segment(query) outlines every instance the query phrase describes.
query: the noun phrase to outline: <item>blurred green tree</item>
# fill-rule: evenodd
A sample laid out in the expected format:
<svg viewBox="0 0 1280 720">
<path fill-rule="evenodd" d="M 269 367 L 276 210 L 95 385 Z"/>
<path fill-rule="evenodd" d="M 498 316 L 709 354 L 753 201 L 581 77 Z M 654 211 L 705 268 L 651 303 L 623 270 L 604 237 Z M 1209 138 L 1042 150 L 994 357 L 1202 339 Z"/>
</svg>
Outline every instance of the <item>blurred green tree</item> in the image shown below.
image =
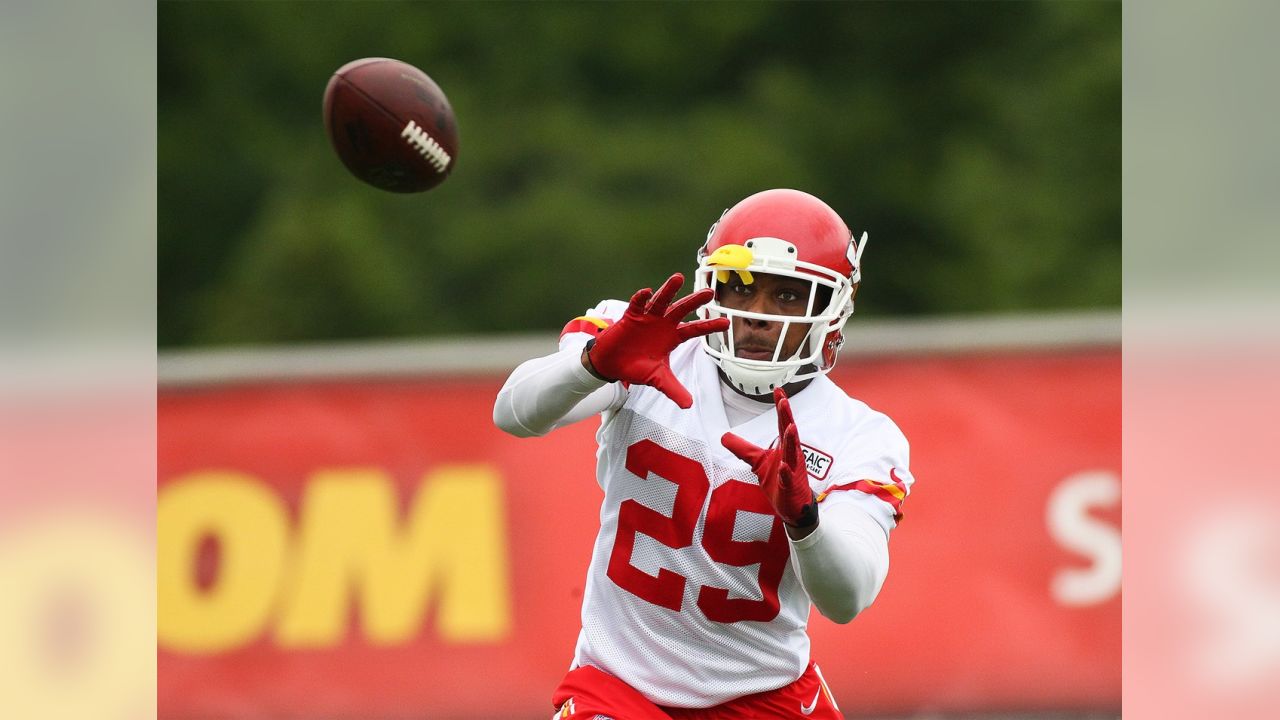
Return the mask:
<svg viewBox="0 0 1280 720">
<path fill-rule="evenodd" d="M 1120 3 L 570 3 L 162 2 L 159 7 L 159 338 L 161 347 L 553 329 L 604 297 L 623 297 L 678 270 L 689 271 L 707 228 L 726 207 L 761 188 L 796 187 L 823 197 L 858 231 L 872 234 L 858 312 L 880 315 L 1113 307 L 1120 304 Z M 456 173 L 436 191 L 410 197 L 382 193 L 349 177 L 327 145 L 320 116 L 321 93 L 333 69 L 364 55 L 396 57 L 422 68 L 446 89 L 458 117 L 461 141 Z"/>
</svg>

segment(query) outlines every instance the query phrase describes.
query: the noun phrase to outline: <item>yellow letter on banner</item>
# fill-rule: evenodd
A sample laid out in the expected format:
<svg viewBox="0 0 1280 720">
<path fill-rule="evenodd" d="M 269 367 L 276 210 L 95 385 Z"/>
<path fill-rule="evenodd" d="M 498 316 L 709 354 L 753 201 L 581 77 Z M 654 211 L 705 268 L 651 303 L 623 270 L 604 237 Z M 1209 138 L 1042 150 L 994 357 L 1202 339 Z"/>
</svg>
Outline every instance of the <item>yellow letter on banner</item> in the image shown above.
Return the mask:
<svg viewBox="0 0 1280 720">
<path fill-rule="evenodd" d="M 324 647 L 339 643 L 346 632 L 352 598 L 358 599 L 361 626 L 372 644 L 393 645 L 410 641 L 419 630 L 431 602 L 436 602 L 437 633 L 446 641 L 462 643 L 496 641 L 504 637 L 511 627 L 503 496 L 500 478 L 489 466 L 455 466 L 436 470 L 424 479 L 401 524 L 393 482 L 379 470 L 322 471 L 313 477 L 303 502 L 293 574 L 285 589 L 277 634 L 279 644 L 289 647 Z"/>
<path fill-rule="evenodd" d="M 213 653 L 246 645 L 265 629 L 277 592 L 285 558 L 288 526 L 285 506 L 274 492 L 253 477 L 231 472 L 208 471 L 185 476 L 159 489 L 157 513 L 157 544 L 158 642 L 166 649 L 191 653 Z M 212 587 L 203 591 L 196 585 L 195 560 L 198 545 L 207 535 L 219 543 L 221 561 Z"/>
</svg>

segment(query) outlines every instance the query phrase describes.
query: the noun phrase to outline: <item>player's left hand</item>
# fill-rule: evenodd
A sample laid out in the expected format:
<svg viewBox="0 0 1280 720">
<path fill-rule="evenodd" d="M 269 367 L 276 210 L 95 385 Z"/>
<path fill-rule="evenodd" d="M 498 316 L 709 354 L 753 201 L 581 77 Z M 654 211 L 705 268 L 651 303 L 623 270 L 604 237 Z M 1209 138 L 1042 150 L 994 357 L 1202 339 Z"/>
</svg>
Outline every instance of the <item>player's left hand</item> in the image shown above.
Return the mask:
<svg viewBox="0 0 1280 720">
<path fill-rule="evenodd" d="M 817 501 L 809 485 L 806 465 L 788 398 L 782 388 L 775 388 L 774 393 L 780 440 L 773 448 L 765 449 L 755 445 L 731 432 L 722 435 L 722 444 L 739 458 L 750 464 L 759 481 L 762 490 L 783 522 L 791 527 L 803 529 L 816 525 L 818 518 Z"/>
</svg>

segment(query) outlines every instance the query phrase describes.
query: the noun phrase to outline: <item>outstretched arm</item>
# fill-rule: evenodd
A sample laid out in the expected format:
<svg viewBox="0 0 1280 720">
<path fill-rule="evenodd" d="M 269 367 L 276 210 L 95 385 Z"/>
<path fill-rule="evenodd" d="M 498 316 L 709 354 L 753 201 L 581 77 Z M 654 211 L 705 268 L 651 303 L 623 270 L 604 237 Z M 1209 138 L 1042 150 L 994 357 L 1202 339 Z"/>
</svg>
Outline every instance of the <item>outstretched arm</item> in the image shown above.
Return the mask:
<svg viewBox="0 0 1280 720">
<path fill-rule="evenodd" d="M 772 448 L 762 448 L 732 433 L 724 433 L 722 444 L 742 460 L 751 465 L 763 492 L 784 524 L 790 541 L 797 572 L 813 603 L 824 616 L 838 623 L 846 623 L 871 604 L 880 591 L 888 571 L 887 534 L 880 524 L 862 508 L 850 502 L 820 505 L 811 488 L 794 418 L 785 392 L 780 387 L 774 391 L 780 441 Z"/>
<path fill-rule="evenodd" d="M 658 389 L 682 407 L 689 407 L 693 399 L 670 370 L 669 353 L 683 341 L 725 329 L 729 321 L 725 318 L 682 322 L 686 315 L 711 299 L 709 289 L 672 302 L 684 279 L 679 273 L 670 277 L 656 292 L 648 288 L 636 292 L 620 318 L 600 331 L 592 345 L 569 344 L 556 354 L 524 362 L 510 377 L 495 400 L 494 423 L 504 431 L 520 437 L 544 435 L 551 430 L 619 406 L 626 400 L 628 384 L 644 384 Z"/>
<path fill-rule="evenodd" d="M 591 374 L 582 364 L 580 347 L 574 346 L 551 355 L 526 361 L 513 372 L 499 393 L 494 408 L 493 418 L 496 425 L 507 433 L 520 437 L 542 436 L 559 426 L 565 426 L 600 413 L 621 403 L 626 398 L 626 390 L 620 383 L 609 383 Z"/>
<path fill-rule="evenodd" d="M 889 569 L 888 539 L 882 527 L 873 517 L 855 503 L 845 502 L 835 504 L 823 503 L 821 524 L 809 535 L 791 543 L 796 570 L 803 585 L 820 613 L 836 623 L 847 623 L 872 603 L 883 586 Z"/>
</svg>

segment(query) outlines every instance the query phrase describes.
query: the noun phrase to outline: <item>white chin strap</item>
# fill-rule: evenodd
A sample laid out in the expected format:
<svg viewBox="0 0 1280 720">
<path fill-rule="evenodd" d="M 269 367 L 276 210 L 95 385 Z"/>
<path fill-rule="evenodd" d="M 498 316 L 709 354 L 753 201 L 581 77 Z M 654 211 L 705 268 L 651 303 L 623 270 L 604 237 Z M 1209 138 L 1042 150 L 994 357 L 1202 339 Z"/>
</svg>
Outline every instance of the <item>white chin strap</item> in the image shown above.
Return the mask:
<svg viewBox="0 0 1280 720">
<path fill-rule="evenodd" d="M 750 367 L 728 358 L 718 359 L 718 365 L 737 390 L 749 395 L 761 395 L 770 394 L 775 388 L 783 386 L 792 380 L 800 369 L 800 366 L 793 366 L 769 368 Z"/>
</svg>

